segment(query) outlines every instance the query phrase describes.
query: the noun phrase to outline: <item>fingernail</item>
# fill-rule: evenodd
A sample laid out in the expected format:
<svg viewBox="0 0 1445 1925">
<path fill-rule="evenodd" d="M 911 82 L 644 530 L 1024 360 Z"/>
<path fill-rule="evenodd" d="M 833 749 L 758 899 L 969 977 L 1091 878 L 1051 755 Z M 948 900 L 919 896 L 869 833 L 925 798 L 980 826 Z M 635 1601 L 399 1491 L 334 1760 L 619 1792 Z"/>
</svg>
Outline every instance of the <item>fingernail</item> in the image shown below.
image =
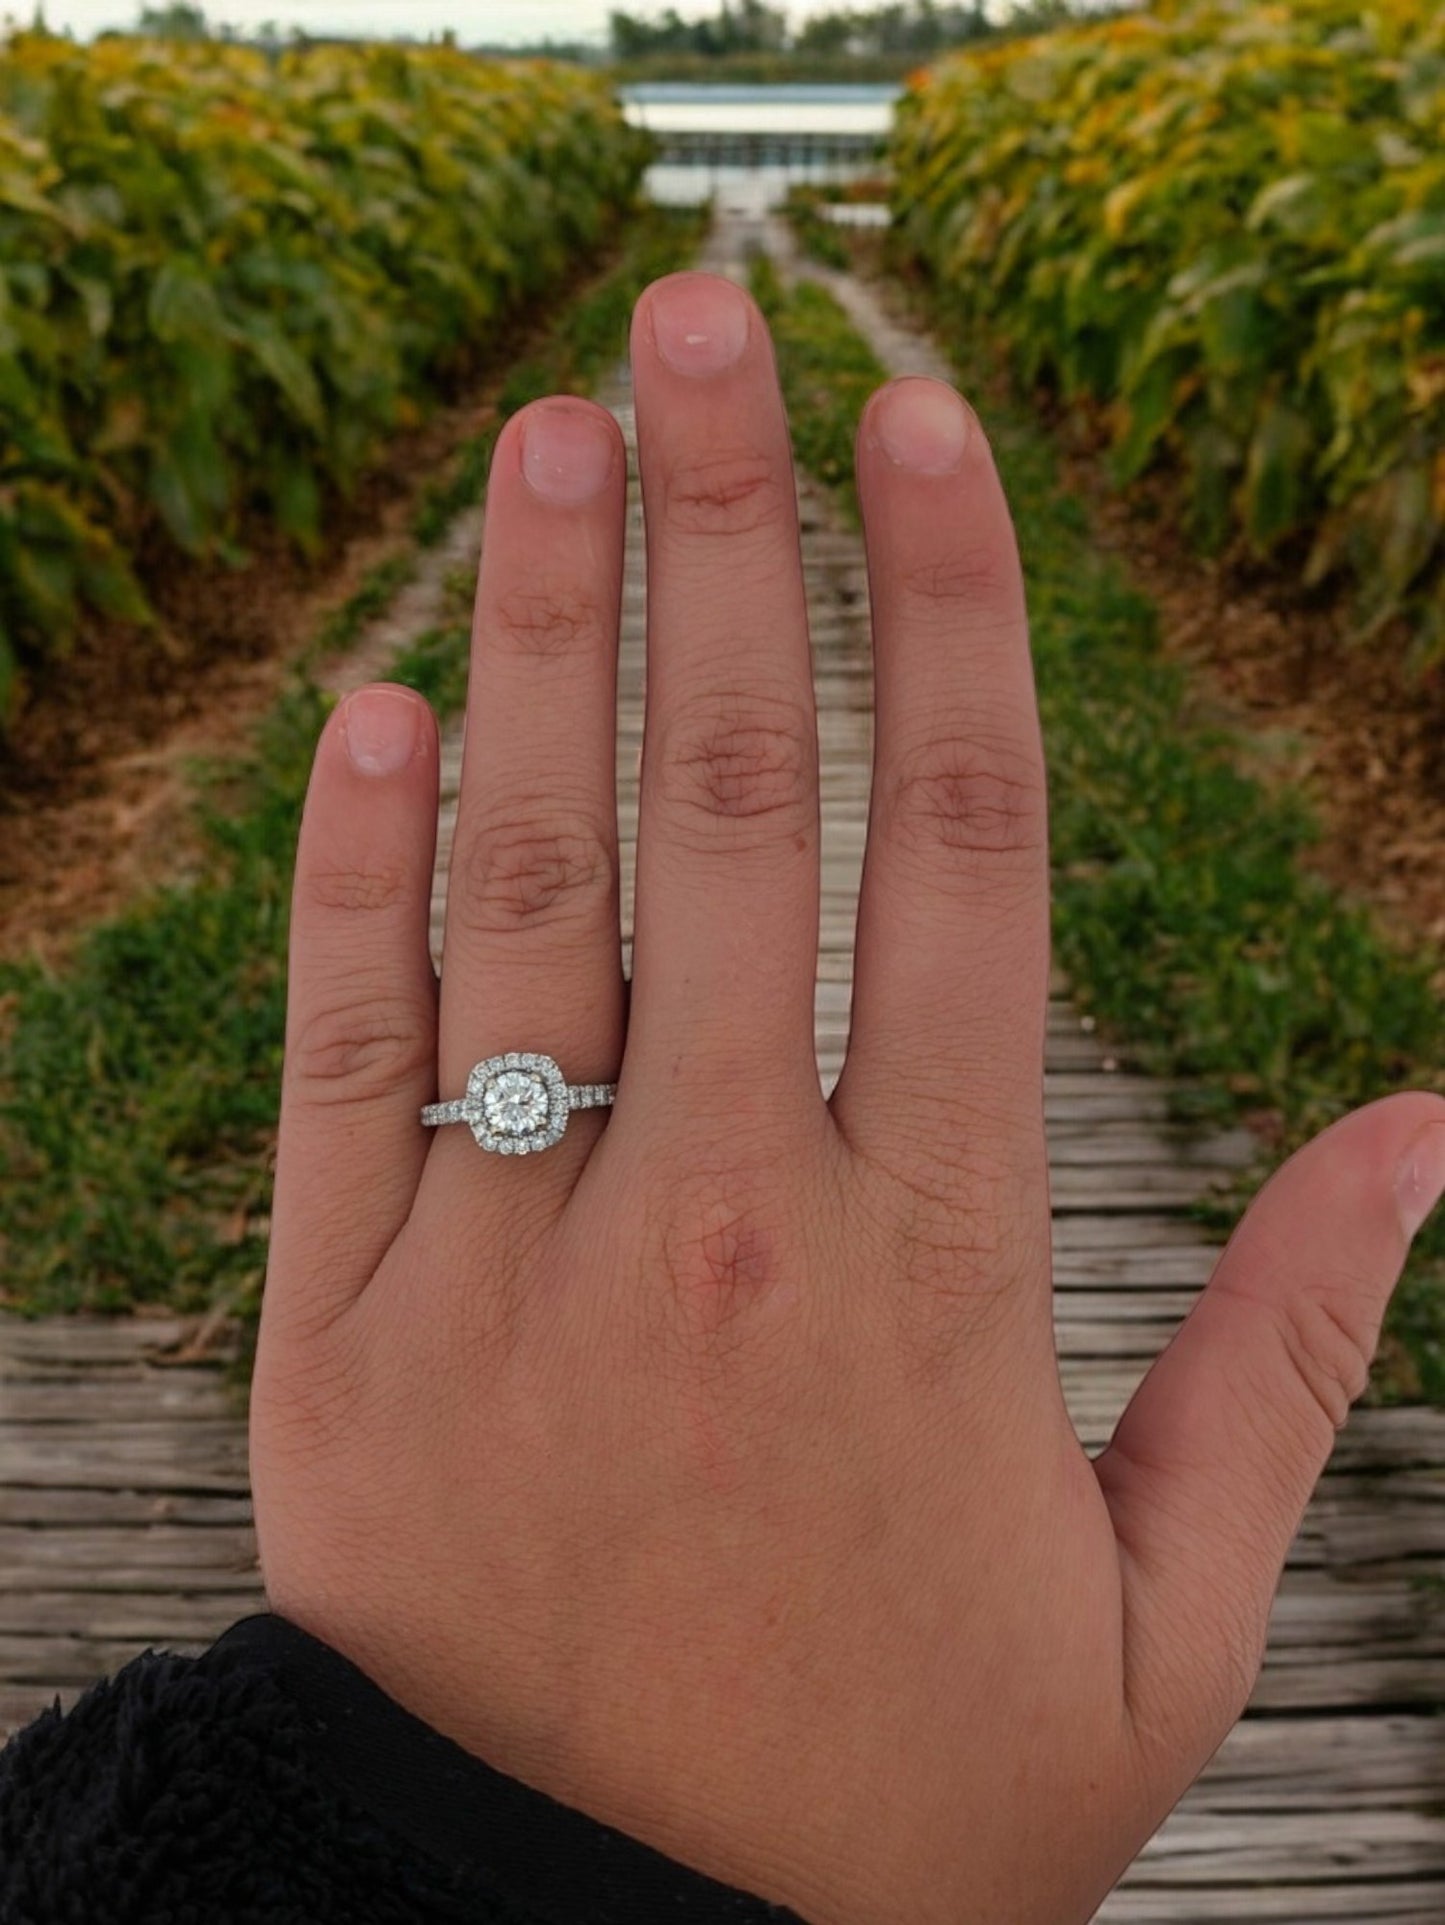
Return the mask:
<svg viewBox="0 0 1445 1925">
<path fill-rule="evenodd" d="M 609 477 L 614 457 L 614 440 L 607 426 L 588 410 L 547 405 L 527 412 L 523 429 L 522 471 L 528 484 L 542 497 L 561 504 L 578 504 L 596 495 Z"/>
<path fill-rule="evenodd" d="M 962 399 L 946 383 L 922 376 L 900 380 L 884 392 L 872 413 L 871 424 L 874 437 L 895 464 L 925 473 L 945 473 L 959 467 L 970 433 L 969 413 Z"/>
<path fill-rule="evenodd" d="M 1408 1238 L 1413 1239 L 1445 1191 L 1445 1123 L 1427 1126 L 1409 1145 L 1399 1167 L 1396 1184 L 1401 1220 Z"/>
<path fill-rule="evenodd" d="M 679 280 L 670 280 L 655 290 L 651 304 L 652 329 L 659 354 L 674 369 L 689 376 L 717 373 L 736 362 L 748 341 L 749 317 L 745 297 L 734 284 L 718 276 L 700 274 Z"/>
<path fill-rule="evenodd" d="M 419 700 L 408 691 L 392 686 L 376 686 L 357 691 L 346 700 L 341 720 L 344 741 L 350 761 L 358 771 L 372 777 L 396 774 L 410 762 L 418 745 L 421 710 Z"/>
</svg>

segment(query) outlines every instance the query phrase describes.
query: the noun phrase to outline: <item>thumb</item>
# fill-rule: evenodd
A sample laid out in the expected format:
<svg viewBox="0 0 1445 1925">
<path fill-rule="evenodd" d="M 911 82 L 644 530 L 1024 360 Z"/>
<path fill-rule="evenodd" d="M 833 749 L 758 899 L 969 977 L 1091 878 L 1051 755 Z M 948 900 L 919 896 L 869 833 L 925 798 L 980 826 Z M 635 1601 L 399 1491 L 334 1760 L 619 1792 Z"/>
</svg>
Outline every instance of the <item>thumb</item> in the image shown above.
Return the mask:
<svg viewBox="0 0 1445 1925">
<path fill-rule="evenodd" d="M 1096 1467 L 1119 1541 L 1124 1596 L 1126 1694 L 1141 1738 L 1153 1727 L 1202 1765 L 1242 1710 L 1258 1673 L 1273 1596 L 1291 1540 L 1351 1404 L 1364 1390 L 1385 1310 L 1412 1237 L 1445 1187 L 1445 1100 L 1412 1092 L 1371 1104 L 1336 1123 L 1286 1162 L 1254 1200 L 1192 1312 L 1141 1384 Z"/>
</svg>

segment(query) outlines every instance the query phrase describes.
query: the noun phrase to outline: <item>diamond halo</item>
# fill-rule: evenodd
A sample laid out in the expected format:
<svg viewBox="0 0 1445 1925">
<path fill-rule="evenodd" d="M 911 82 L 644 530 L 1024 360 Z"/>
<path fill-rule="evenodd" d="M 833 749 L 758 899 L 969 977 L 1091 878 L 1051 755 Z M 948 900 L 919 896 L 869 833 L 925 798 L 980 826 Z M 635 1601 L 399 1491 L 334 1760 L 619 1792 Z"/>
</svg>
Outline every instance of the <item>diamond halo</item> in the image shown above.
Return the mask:
<svg viewBox="0 0 1445 1925">
<path fill-rule="evenodd" d="M 464 1106 L 466 1120 L 481 1148 L 501 1154 L 523 1155 L 553 1147 L 565 1133 L 570 1111 L 569 1085 L 553 1058 L 536 1053 L 508 1052 L 477 1065 L 469 1075 Z"/>
</svg>

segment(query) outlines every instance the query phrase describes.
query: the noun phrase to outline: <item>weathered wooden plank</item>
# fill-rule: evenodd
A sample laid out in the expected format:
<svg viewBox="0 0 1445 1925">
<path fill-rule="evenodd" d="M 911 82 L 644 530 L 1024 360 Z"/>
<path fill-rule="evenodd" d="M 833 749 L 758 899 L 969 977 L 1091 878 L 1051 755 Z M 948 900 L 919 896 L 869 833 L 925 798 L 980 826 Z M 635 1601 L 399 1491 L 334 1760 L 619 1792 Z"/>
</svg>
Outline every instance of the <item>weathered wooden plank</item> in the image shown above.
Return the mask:
<svg viewBox="0 0 1445 1925">
<path fill-rule="evenodd" d="M 180 1655 L 198 1655 L 244 1611 L 231 1614 L 228 1607 L 198 1616 L 184 1639 L 172 1639 L 162 1634 L 137 1640 L 132 1637 L 94 1639 L 58 1632 L 22 1637 L 0 1635 L 0 1676 L 15 1697 L 23 1697 L 17 1687 L 39 1688 L 41 1706 L 53 1690 L 86 1685 L 117 1672 L 148 1647 L 177 1651 Z"/>
<path fill-rule="evenodd" d="M 1246 1823 L 1240 1816 L 1181 1809 L 1144 1850 L 1133 1883 L 1188 1885 L 1218 1883 L 1220 1857 L 1227 1856 L 1232 1878 L 1251 1881 L 1265 1888 L 1285 1883 L 1330 1882 L 1342 1876 L 1406 1880 L 1426 1872 L 1445 1872 L 1445 1816 L 1414 1811 L 1366 1810 L 1348 1827 L 1323 1813 L 1272 1812 L 1268 1826 Z"/>
<path fill-rule="evenodd" d="M 1241 1155 L 1240 1138 L 1224 1136 L 1206 1139 L 1161 1127 L 1128 1129 L 1122 1124 L 1089 1124 L 1073 1127 L 1051 1125 L 1046 1128 L 1052 1176 L 1064 1169 L 1093 1167 L 1121 1175 L 1162 1165 L 1197 1171 L 1208 1180 L 1214 1172 L 1236 1172 L 1248 1162 L 1248 1154 Z"/>
<path fill-rule="evenodd" d="M 192 1532 L 193 1546 L 152 1546 L 143 1531 L 95 1532 L 96 1545 L 71 1540 L 6 1546 L 0 1557 L 0 1595 L 26 1596 L 26 1605 L 11 1604 L 6 1622 L 17 1632 L 40 1621 L 41 1609 L 38 1599 L 71 1592 L 172 1594 L 198 1589 L 260 1594 L 262 1583 L 254 1536 L 249 1532 L 245 1543 L 234 1543 L 220 1533 Z M 70 1624 L 70 1616 L 59 1616 L 53 1622 Z M 111 1547 L 107 1556 L 98 1548 L 102 1542 Z"/>
<path fill-rule="evenodd" d="M 1324 1663 L 1318 1655 L 1306 1665 L 1296 1666 L 1266 1662 L 1250 1700 L 1254 1710 L 1268 1712 L 1367 1710 L 1383 1704 L 1393 1707 L 1412 1705 L 1426 1711 L 1445 1701 L 1445 1659 L 1423 1656 L 1371 1657 Z"/>
<path fill-rule="evenodd" d="M 249 1522 L 198 1529 L 168 1522 L 124 1525 L 114 1522 L 76 1526 L 48 1522 L 42 1525 L 0 1524 L 0 1588 L 17 1571 L 84 1570 L 87 1584 L 151 1569 L 173 1572 L 205 1567 L 255 1570 L 257 1541 Z"/>
<path fill-rule="evenodd" d="M 50 1707 L 53 1700 L 58 1698 L 61 1712 L 68 1712 L 83 1695 L 87 1686 L 96 1681 L 92 1677 L 83 1683 L 59 1687 L 49 1687 L 43 1682 L 16 1684 L 0 1679 L 0 1747 L 12 1735 L 28 1725 Z"/>
<path fill-rule="evenodd" d="M 1339 1653 L 1385 1658 L 1415 1656 L 1433 1658 L 1445 1654 L 1445 1594 L 1414 1584 L 1404 1573 L 1384 1574 L 1375 1569 L 1342 1582 L 1340 1570 L 1329 1566 L 1287 1569 L 1272 1609 L 1268 1661 L 1289 1669 L 1303 1662 L 1328 1659 L 1332 1664 Z"/>
<path fill-rule="evenodd" d="M 1178 1323 L 1198 1300 L 1198 1290 L 1193 1288 L 1106 1288 L 1087 1283 L 1068 1288 L 1059 1287 L 1056 1282 L 1054 1297 L 1055 1322 L 1076 1332 L 1089 1327 L 1095 1322 L 1137 1324 L 1152 1324 L 1162 1321 Z M 1116 1333 L 1118 1342 L 1128 1341 L 1129 1332 Z"/>
<path fill-rule="evenodd" d="M 1075 1366 L 1093 1359 L 1108 1361 L 1128 1358 L 1137 1360 L 1142 1369 L 1151 1363 L 1165 1347 L 1177 1326 L 1177 1320 L 1163 1319 L 1148 1322 L 1117 1320 L 1110 1322 L 1091 1320 L 1072 1321 L 1065 1317 L 1055 1316 L 1056 1342 L 1066 1347 Z"/>
<path fill-rule="evenodd" d="M 1043 1089 L 1046 1104 L 1053 1097 L 1090 1097 L 1094 1095 L 1131 1103 L 1138 1079 L 1121 1070 L 1114 1077 L 1077 1070 L 1058 1070 L 1058 1074 L 1045 1074 Z M 1198 1224 L 1180 1224 L 1171 1219 L 1163 1219 L 1162 1226 L 1183 1243 L 1200 1234 Z M 1152 1083 L 1144 1088 L 1154 1088 Z"/>
<path fill-rule="evenodd" d="M 142 1528 L 161 1521 L 201 1531 L 247 1524 L 252 1514 L 249 1493 L 223 1494 L 168 1490 L 99 1489 L 87 1484 L 78 1487 L 20 1486 L 0 1484 L 0 1525 L 131 1526 Z"/>
<path fill-rule="evenodd" d="M 1227 1175 L 1216 1170 L 1177 1164 L 1115 1171 L 1105 1167 L 1055 1167 L 1051 1173 L 1051 1199 L 1056 1213 L 1078 1212 L 1130 1214 L 1137 1210 L 1173 1207 L 1182 1209 L 1207 1201 L 1228 1187 Z"/>
<path fill-rule="evenodd" d="M 80 1596 L 169 1597 L 186 1596 L 198 1590 L 234 1596 L 236 1609 L 263 1609 L 264 1588 L 256 1561 L 232 1570 L 220 1559 L 211 1564 L 148 1567 L 132 1559 L 109 1570 L 96 1570 L 77 1563 L 60 1570 L 31 1568 L 20 1566 L 0 1569 L 0 1598 L 9 1601 L 4 1614 L 11 1632 L 18 1635 L 33 1627 L 42 1600 L 68 1602 Z M 59 1579 L 85 1588 L 81 1591 L 55 1592 L 53 1588 Z"/>
<path fill-rule="evenodd" d="M 135 1444 L 137 1461 L 161 1458 L 173 1438 L 178 1447 L 212 1456 L 217 1447 L 233 1454 L 240 1427 L 235 1416 L 210 1411 L 190 1412 L 181 1420 L 137 1422 L 109 1418 L 92 1426 L 49 1426 L 38 1429 L 22 1423 L 0 1422 L 0 1453 L 9 1474 L 19 1459 L 10 1454 L 35 1442 L 58 1459 L 76 1448 L 76 1433 L 82 1431 L 95 1448 L 116 1450 Z"/>
<path fill-rule="evenodd" d="M 1117 1087 L 1117 1079 L 1103 1074 L 1085 1076 L 1075 1072 L 1059 1072 L 1057 1079 L 1046 1074 L 1044 1089 L 1044 1116 L 1050 1138 L 1062 1140 L 1067 1133 L 1090 1127 L 1102 1122 L 1121 1122 L 1136 1126 L 1170 1126 L 1172 1112 L 1170 1105 L 1161 1098 L 1152 1103 L 1141 1103 L 1138 1098 Z M 1085 1091 L 1061 1090 L 1056 1086 L 1067 1078 L 1072 1081 L 1087 1081 L 1093 1086 Z"/>
<path fill-rule="evenodd" d="M 48 1634 L 37 1632 L 37 1623 L 65 1627 L 67 1636 L 90 1642 L 119 1640 L 136 1644 L 139 1648 L 152 1641 L 191 1640 L 202 1634 L 217 1635 L 221 1629 L 263 1607 L 261 1586 L 254 1585 L 244 1594 L 233 1585 L 212 1588 L 200 1573 L 195 1581 L 171 1594 L 108 1591 L 99 1589 L 41 1592 L 0 1592 L 0 1644 L 19 1646 L 30 1640 L 44 1641 Z"/>
<path fill-rule="evenodd" d="M 49 1427 L 42 1442 L 34 1433 L 0 1425 L 0 1456 L 8 1482 L 17 1485 L 169 1492 L 244 1494 L 249 1490 L 245 1430 L 235 1419 L 222 1425 L 206 1418 L 173 1425 L 99 1423 L 78 1439 L 63 1427 Z"/>
<path fill-rule="evenodd" d="M 225 1408 L 214 1385 L 196 1384 L 179 1389 L 173 1372 L 155 1370 L 124 1374 L 96 1373 L 88 1378 L 59 1379 L 44 1375 L 7 1382 L 0 1400 L 1 1424 L 22 1424 L 30 1428 L 57 1425 L 83 1426 L 96 1419 L 170 1425 L 182 1420 L 218 1417 L 234 1424 L 238 1414 Z M 77 1394 L 77 1382 L 83 1387 L 83 1397 Z"/>
<path fill-rule="evenodd" d="M 181 1319 L 77 1318 L 65 1320 L 66 1330 L 58 1333 L 53 1322 L 30 1322 L 8 1317 L 0 1325 L 0 1367 L 9 1358 L 22 1359 L 54 1353 L 60 1336 L 64 1336 L 69 1356 L 75 1361 L 98 1365 L 130 1363 L 141 1352 L 164 1349 L 178 1342 L 184 1325 Z"/>
<path fill-rule="evenodd" d="M 1261 1886 L 1251 1878 L 1235 1887 L 1226 1882 L 1235 1863 L 1230 1853 L 1217 1853 L 1218 1882 L 1191 1888 L 1185 1908 L 1177 1884 L 1159 1885 L 1151 1864 L 1140 1863 L 1096 1915 L 1097 1925 L 1283 1925 L 1327 1925 L 1327 1921 L 1348 1920 L 1354 1925 L 1441 1925 L 1442 1886 L 1438 1879 L 1362 1883 L 1355 1879 L 1327 1886 L 1287 1879 Z"/>
<path fill-rule="evenodd" d="M 1368 1715 L 1305 1715 L 1282 1719 L 1250 1713 L 1231 1733 L 1207 1771 L 1189 1794 L 1189 1809 L 1239 1812 L 1248 1817 L 1265 1817 L 1274 1810 L 1296 1809 L 1351 1813 L 1363 1807 L 1381 1805 L 1441 1812 L 1440 1790 L 1445 1781 L 1445 1718 L 1431 1713 L 1392 1712 L 1376 1709 Z"/>
</svg>

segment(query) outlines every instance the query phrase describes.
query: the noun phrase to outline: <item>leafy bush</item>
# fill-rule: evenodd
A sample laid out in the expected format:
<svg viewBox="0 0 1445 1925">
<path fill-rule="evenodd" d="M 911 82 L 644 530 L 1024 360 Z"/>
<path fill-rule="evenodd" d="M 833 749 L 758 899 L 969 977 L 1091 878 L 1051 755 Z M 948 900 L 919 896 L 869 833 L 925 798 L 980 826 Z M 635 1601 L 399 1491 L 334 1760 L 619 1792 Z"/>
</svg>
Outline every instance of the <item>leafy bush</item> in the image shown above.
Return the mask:
<svg viewBox="0 0 1445 1925">
<path fill-rule="evenodd" d="M 1023 556 L 1049 778 L 1054 950 L 1076 1000 L 1149 1072 L 1185 1080 L 1170 1092 L 1181 1116 L 1204 1124 L 1247 1115 L 1269 1125 L 1269 1164 L 1356 1105 L 1407 1087 L 1445 1090 L 1445 1009 L 1437 990 L 1442 958 L 1437 947 L 1399 948 L 1365 909 L 1328 886 L 1301 861 L 1318 831 L 1302 794 L 1285 786 L 1267 788 L 1241 770 L 1241 740 L 1199 718 L 1184 669 L 1161 652 L 1156 608 L 1129 584 L 1117 558 L 1099 548 L 1080 500 L 1060 489 L 1052 441 L 1030 409 L 988 387 L 992 357 L 963 339 L 953 359 L 962 390 L 987 395 L 987 423 Z M 753 265 L 753 288 L 771 322 L 796 451 L 857 523 L 858 501 L 851 452 L 864 402 L 887 375 L 832 294 L 805 280 L 786 291 L 766 258 Z M 1422 1397 L 1445 1408 L 1445 1213 L 1438 1213 L 1413 1244 L 1403 1284 L 1392 1302 L 1378 1395 Z M 1266 1170 L 1262 1160 L 1209 1216 L 1231 1221 Z"/>
<path fill-rule="evenodd" d="M 284 1034 L 288 923 L 297 828 L 317 739 L 331 700 L 303 671 L 264 718 L 249 754 L 198 770 L 203 805 L 189 838 L 195 852 L 176 877 L 82 935 L 64 963 L 0 959 L 0 1307 L 25 1313 L 122 1309 L 146 1300 L 188 1311 L 226 1302 L 256 1316 L 264 1262 Z M 692 209 L 643 209 L 607 274 L 563 306 L 504 385 L 495 414 L 443 464 L 420 502 L 410 530 L 416 544 L 435 545 L 458 510 L 483 494 L 498 433 L 509 415 L 545 393 L 591 393 L 626 352 L 632 309 L 646 285 L 693 262 L 708 216 Z M 384 671 L 424 693 L 445 719 L 465 702 L 472 570 L 450 589 L 442 626 L 409 643 Z M 414 553 L 383 561 L 314 639 L 314 652 L 328 656 L 349 642 L 411 576 Z"/>
<path fill-rule="evenodd" d="M 1381 0 L 1364 11 L 1350 0 L 1179 0 L 1145 13 L 968 55 L 918 77 L 898 110 L 895 220 L 967 318 L 994 320 L 1014 346 L 1022 376 L 1104 402 L 1121 481 L 1159 462 L 1184 472 L 1194 533 L 1208 547 L 1240 535 L 1256 554 L 1279 556 L 1309 584 L 1350 580 L 1356 589 L 1362 635 L 1408 611 L 1419 664 L 1445 658 L 1445 14 L 1427 0 Z"/>
<path fill-rule="evenodd" d="M 149 618 L 146 586 L 180 557 L 238 555 L 247 527 L 273 524 L 305 551 L 319 546 L 328 503 L 353 488 L 388 436 L 406 426 L 476 358 L 502 319 L 553 284 L 633 200 L 649 148 L 597 77 L 541 63 L 483 63 L 447 49 L 317 48 L 269 56 L 240 46 L 119 39 L 86 46 L 36 33 L 0 46 L 0 717 L 18 676 L 65 646 L 88 610 L 140 624 Z"/>
</svg>

